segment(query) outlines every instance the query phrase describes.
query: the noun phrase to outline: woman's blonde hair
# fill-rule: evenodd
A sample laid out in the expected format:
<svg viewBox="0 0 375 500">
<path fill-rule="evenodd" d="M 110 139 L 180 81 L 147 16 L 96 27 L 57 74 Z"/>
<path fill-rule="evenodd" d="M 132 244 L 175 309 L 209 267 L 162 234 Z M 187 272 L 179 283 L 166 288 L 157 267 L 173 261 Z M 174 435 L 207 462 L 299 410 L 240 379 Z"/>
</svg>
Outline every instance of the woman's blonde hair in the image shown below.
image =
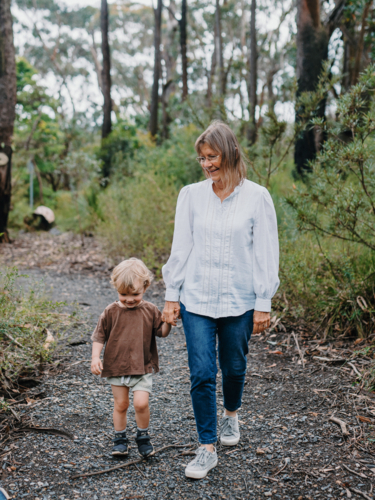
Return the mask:
<svg viewBox="0 0 375 500">
<path fill-rule="evenodd" d="M 132 258 L 123 261 L 113 269 L 111 277 L 111 284 L 116 288 L 119 293 L 125 293 L 136 290 L 136 287 L 140 281 L 145 289 L 149 287 L 153 279 L 153 274 L 140 259 Z"/>
<path fill-rule="evenodd" d="M 202 145 L 206 144 L 211 147 L 214 151 L 221 155 L 221 167 L 223 175 L 222 181 L 227 191 L 231 190 L 242 183 L 246 177 L 247 167 L 245 160 L 244 154 L 235 135 L 228 125 L 219 120 L 215 120 L 198 138 L 195 143 L 196 152 L 200 155 Z M 204 170 L 206 177 L 210 175 Z"/>
</svg>

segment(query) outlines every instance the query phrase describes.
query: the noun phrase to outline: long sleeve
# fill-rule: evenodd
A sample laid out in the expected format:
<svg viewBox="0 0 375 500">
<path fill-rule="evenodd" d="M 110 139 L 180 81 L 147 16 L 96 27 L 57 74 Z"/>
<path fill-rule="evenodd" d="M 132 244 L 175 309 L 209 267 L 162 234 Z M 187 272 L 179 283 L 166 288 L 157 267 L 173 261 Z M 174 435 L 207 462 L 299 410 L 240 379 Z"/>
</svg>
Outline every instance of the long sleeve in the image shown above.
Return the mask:
<svg viewBox="0 0 375 500">
<path fill-rule="evenodd" d="M 166 264 L 162 269 L 163 278 L 166 285 L 166 290 L 165 301 L 178 301 L 180 296 L 180 290 L 185 278 L 186 263 L 193 247 L 192 217 L 190 209 L 190 186 L 186 186 L 180 192 L 177 202 L 174 232 L 171 254 Z"/>
<path fill-rule="evenodd" d="M 261 193 L 256 217 L 255 218 L 253 232 L 253 255 L 254 259 L 253 264 L 253 275 L 254 291 L 256 296 L 255 307 L 256 311 L 271 312 L 271 300 L 278 288 L 280 282 L 278 277 L 279 261 L 279 249 L 277 225 L 277 219 L 272 199 L 268 191 L 264 188 Z"/>
</svg>

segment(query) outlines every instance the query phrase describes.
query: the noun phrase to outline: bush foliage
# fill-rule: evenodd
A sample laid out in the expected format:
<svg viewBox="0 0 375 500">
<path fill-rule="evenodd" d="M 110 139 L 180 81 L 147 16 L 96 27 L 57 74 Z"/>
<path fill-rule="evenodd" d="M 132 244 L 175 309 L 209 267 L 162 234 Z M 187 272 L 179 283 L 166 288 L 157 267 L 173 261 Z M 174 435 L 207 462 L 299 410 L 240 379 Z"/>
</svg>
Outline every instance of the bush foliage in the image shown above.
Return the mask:
<svg viewBox="0 0 375 500">
<path fill-rule="evenodd" d="M 49 349 L 45 347 L 47 328 L 58 329 L 58 334 L 54 334 L 57 341 L 64 332 L 74 321 L 74 315 L 70 316 L 62 312 L 63 303 L 57 303 L 45 299 L 41 291 L 35 286 L 27 292 L 18 286 L 17 281 L 23 277 L 15 268 L 0 272 L 0 389 L 7 391 L 15 384 L 20 376 L 38 372 L 45 362 L 50 361 L 56 346 L 56 342 L 50 344 Z"/>
</svg>

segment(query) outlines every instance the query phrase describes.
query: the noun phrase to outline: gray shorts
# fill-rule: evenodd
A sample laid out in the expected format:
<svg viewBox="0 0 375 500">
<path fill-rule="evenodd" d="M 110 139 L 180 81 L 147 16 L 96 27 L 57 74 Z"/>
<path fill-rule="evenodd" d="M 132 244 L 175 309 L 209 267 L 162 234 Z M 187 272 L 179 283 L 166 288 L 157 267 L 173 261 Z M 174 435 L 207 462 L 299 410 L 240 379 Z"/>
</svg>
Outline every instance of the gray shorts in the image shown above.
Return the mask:
<svg viewBox="0 0 375 500">
<path fill-rule="evenodd" d="M 108 377 L 107 381 L 110 385 L 127 387 L 132 389 L 132 391 L 145 391 L 151 393 L 152 391 L 152 373 L 148 373 L 143 375 L 130 376 L 116 377 Z"/>
</svg>

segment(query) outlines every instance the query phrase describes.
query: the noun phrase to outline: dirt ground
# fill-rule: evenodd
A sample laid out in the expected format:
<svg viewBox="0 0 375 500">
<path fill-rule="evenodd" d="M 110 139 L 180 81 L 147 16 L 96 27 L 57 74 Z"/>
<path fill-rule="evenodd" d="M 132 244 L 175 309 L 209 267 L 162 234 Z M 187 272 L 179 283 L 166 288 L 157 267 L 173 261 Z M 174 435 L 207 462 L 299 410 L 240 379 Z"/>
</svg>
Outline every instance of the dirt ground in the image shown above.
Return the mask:
<svg viewBox="0 0 375 500">
<path fill-rule="evenodd" d="M 64 430 L 71 434 L 72 438 L 35 432 L 11 433 L 0 445 L 0 483 L 14 499 L 136 499 L 244 499 L 253 498 L 302 499 L 373 498 L 373 484 L 375 480 L 374 434 L 375 410 L 374 396 L 361 390 L 354 382 L 352 367 L 342 362 L 335 352 L 335 345 L 299 337 L 299 346 L 304 353 L 303 364 L 293 335 L 286 325 L 277 327 L 266 335 L 253 336 L 251 340 L 243 404 L 239 413 L 241 440 L 238 446 L 229 449 L 218 444 L 219 464 L 203 481 L 189 480 L 184 477 L 184 469 L 197 445 L 197 438 L 189 391 L 189 372 L 187 366 L 187 354 L 182 324 L 174 328 L 167 339 L 158 339 L 161 371 L 154 376 L 153 393 L 150 400 L 151 412 L 150 430 L 155 448 L 174 445 L 140 463 L 125 465 L 139 458 L 134 439 L 136 430 L 133 409 L 129 410 L 128 435 L 132 444 L 129 456 L 125 461 L 111 458 L 112 420 L 112 397 L 110 387 L 101 379 L 90 372 L 90 336 L 100 312 L 117 297 L 109 284 L 108 264 L 101 262 L 86 269 L 72 270 L 66 261 L 49 265 L 29 265 L 28 278 L 23 279 L 28 287 L 43 279 L 47 294 L 55 300 L 77 303 L 87 318 L 84 334 L 77 339 L 73 335 L 61 356 L 61 369 L 56 374 L 47 370 L 39 379 L 39 384 L 28 391 L 22 401 L 18 397 L 12 406 L 13 412 L 30 427 Z M 163 308 L 164 285 L 160 282 L 152 285 L 145 298 Z M 217 386 L 219 422 L 223 412 L 220 371 Z M 126 466 L 107 473 L 73 478 L 75 476 L 109 469 L 119 465 Z M 348 436 L 344 436 L 341 427 L 330 419 L 334 417 L 347 425 Z M 13 262 L 22 259 L 13 248 Z M 316 351 L 320 356 L 308 356 Z"/>
</svg>

